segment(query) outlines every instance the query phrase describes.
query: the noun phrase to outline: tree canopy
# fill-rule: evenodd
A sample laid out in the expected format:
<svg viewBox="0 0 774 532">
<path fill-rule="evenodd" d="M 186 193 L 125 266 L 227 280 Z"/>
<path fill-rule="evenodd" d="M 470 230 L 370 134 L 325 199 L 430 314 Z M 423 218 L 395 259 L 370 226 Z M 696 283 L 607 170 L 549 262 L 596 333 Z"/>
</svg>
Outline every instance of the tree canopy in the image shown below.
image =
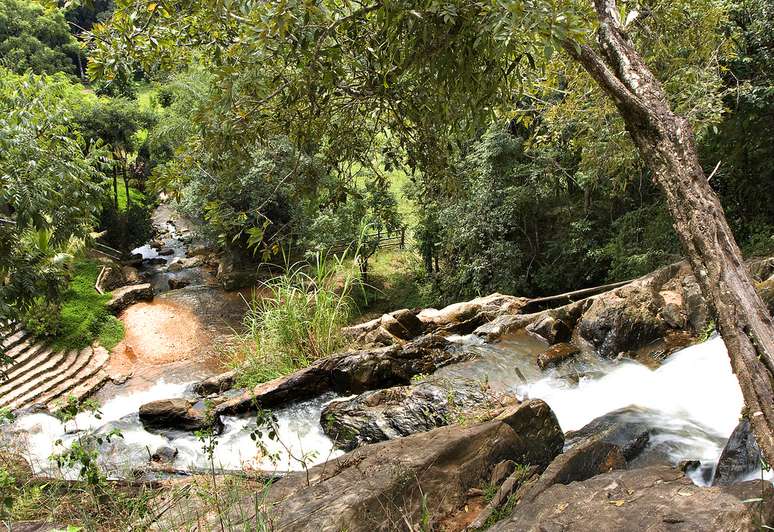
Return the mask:
<svg viewBox="0 0 774 532">
<path fill-rule="evenodd" d="M 45 73 L 50 74 L 58 72 L 74 75 L 79 74 L 79 44 L 70 32 L 63 13 L 57 7 L 46 7 L 32 0 L 4 0 L 0 5 L 0 55 L 3 59 L 3 66 L 17 73 L 24 73 L 27 69 L 39 74 Z"/>
</svg>

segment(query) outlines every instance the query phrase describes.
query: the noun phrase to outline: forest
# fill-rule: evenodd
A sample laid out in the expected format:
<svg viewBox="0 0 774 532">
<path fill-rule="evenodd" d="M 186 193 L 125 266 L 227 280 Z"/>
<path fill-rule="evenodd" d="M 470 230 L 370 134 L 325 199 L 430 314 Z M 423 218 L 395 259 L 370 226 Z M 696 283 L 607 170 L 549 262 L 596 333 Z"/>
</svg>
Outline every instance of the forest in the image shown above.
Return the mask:
<svg viewBox="0 0 774 532">
<path fill-rule="evenodd" d="M 695 506 L 675 503 L 662 521 L 686 530 L 767 529 L 774 527 L 774 323 L 774 3 L 770 0 L 338 0 L 0 0 L 0 521 L 10 530 L 57 530 L 480 530 L 537 530 L 538 522 L 569 530 L 626 530 L 651 525 L 660 491 L 635 483 L 654 476 L 692 496 Z M 609 504 L 583 506 L 575 480 L 596 494 L 609 474 L 632 493 L 606 494 Z M 369 485 L 348 464 L 357 458 L 374 471 Z"/>
</svg>

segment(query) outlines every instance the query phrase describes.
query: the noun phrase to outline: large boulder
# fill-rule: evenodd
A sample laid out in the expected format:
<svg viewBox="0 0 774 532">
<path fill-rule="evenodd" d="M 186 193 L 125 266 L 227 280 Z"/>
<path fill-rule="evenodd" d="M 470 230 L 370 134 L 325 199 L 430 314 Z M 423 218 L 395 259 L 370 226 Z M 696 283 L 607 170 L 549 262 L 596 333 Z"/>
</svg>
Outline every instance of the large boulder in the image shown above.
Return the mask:
<svg viewBox="0 0 774 532">
<path fill-rule="evenodd" d="M 421 335 L 425 330 L 425 326 L 417 316 L 418 310 L 401 309 L 364 323 L 344 328 L 342 332 L 348 337 L 363 344 L 389 345 L 412 340 Z"/>
<path fill-rule="evenodd" d="M 480 383 L 472 381 L 450 382 L 438 379 L 409 386 L 401 386 L 366 392 L 350 399 L 331 402 L 323 409 L 320 420 L 324 431 L 340 448 L 350 450 L 363 443 L 373 443 L 426 431 L 470 418 L 475 415 L 485 416 L 489 412 L 499 411 L 504 403 L 504 398 L 496 396 Z"/>
<path fill-rule="evenodd" d="M 113 291 L 111 300 L 107 305 L 107 310 L 114 314 L 118 314 L 129 306 L 138 302 L 152 300 L 154 296 L 154 291 L 152 285 L 148 283 L 132 285 L 119 288 Z"/>
<path fill-rule="evenodd" d="M 342 331 L 352 339 L 363 344 L 372 344 L 389 345 L 414 338 L 419 334 L 432 332 L 450 334 L 468 334 L 500 315 L 505 314 L 517 314 L 528 299 L 495 293 L 488 296 L 477 298 L 470 301 L 456 303 L 439 310 L 430 308 L 419 311 L 404 309 L 387 314 L 365 323 L 346 328 Z"/>
<path fill-rule="evenodd" d="M 222 393 L 228 391 L 234 386 L 237 376 L 236 371 L 232 370 L 208 378 L 202 381 L 195 383 L 192 387 L 193 392 L 201 396 L 207 396 L 213 394 Z"/>
<path fill-rule="evenodd" d="M 359 448 L 352 452 L 303 472 L 289 474 L 272 484 L 262 502 L 269 510 L 273 528 L 287 532 L 317 530 L 324 531 L 375 532 L 417 527 L 426 515 L 423 509 L 432 512 L 428 519 L 441 518 L 465 505 L 468 491 L 485 485 L 495 465 L 505 460 L 545 467 L 562 449 L 563 437 L 555 416 L 545 403 L 533 399 L 505 412 L 495 420 L 467 427 L 451 426 Z M 228 521 L 232 527 L 252 526 L 255 521 L 256 499 L 252 493 L 228 510 Z M 195 520 L 193 510 L 168 511 L 170 518 L 186 515 Z M 187 529 L 186 523 L 166 522 L 165 528 Z M 218 518 L 213 516 L 211 526 L 216 526 Z"/>
<path fill-rule="evenodd" d="M 544 339 L 550 344 L 552 344 L 569 341 L 572 335 L 572 327 L 575 324 L 569 324 L 564 320 L 555 316 L 551 313 L 546 312 L 543 316 L 526 327 L 527 331 Z"/>
<path fill-rule="evenodd" d="M 761 453 L 751 429 L 749 421 L 744 419 L 736 427 L 729 438 L 720 456 L 714 475 L 713 485 L 728 485 L 744 480 L 759 469 L 761 465 Z"/>
<path fill-rule="evenodd" d="M 532 532 L 570 530 L 607 532 L 636 530 L 659 531 L 753 531 L 774 524 L 774 490 L 770 484 L 753 481 L 731 486 L 706 488 L 697 486 L 680 471 L 667 466 L 655 466 L 646 468 L 629 470 L 616 470 L 578 482 L 554 484 L 540 493 L 532 500 L 525 500 L 517 506 L 511 517 L 488 529 L 493 532 L 516 531 Z M 763 494 L 764 503 L 758 502 Z"/>
<path fill-rule="evenodd" d="M 139 419 L 147 429 L 162 430 L 181 430 L 190 431 L 211 428 L 217 433 L 221 432 L 223 426 L 219 416 L 215 414 L 208 416 L 205 409 L 195 407 L 196 401 L 179 398 L 181 399 L 171 399 L 159 400 L 144 404 L 139 409 Z"/>
<path fill-rule="evenodd" d="M 636 459 L 646 448 L 655 430 L 648 421 L 651 417 L 649 410 L 634 406 L 630 406 L 610 412 L 593 420 L 579 430 L 567 432 L 565 436 L 567 447 L 573 447 L 591 440 L 600 440 L 620 447 L 625 458 L 629 461 Z"/>
<path fill-rule="evenodd" d="M 254 410 L 256 402 L 264 407 L 272 407 L 291 401 L 313 397 L 330 390 L 340 393 L 361 393 L 368 390 L 410 384 L 412 377 L 422 374 L 431 374 L 440 367 L 469 359 L 473 356 L 458 345 L 436 335 L 426 335 L 406 344 L 349 351 L 320 360 L 308 367 L 286 376 L 261 384 L 237 397 L 226 400 L 216 407 L 218 412 L 224 414 L 234 414 Z"/>
<path fill-rule="evenodd" d="M 605 357 L 614 357 L 623 352 L 632 351 L 644 346 L 664 336 L 668 330 L 682 327 L 685 322 L 682 311 L 683 304 L 681 283 L 677 277 L 682 269 L 682 265 L 672 265 L 615 290 L 594 297 L 592 303 L 582 316 L 578 324 L 579 335 L 591 344 L 599 354 Z"/>
</svg>

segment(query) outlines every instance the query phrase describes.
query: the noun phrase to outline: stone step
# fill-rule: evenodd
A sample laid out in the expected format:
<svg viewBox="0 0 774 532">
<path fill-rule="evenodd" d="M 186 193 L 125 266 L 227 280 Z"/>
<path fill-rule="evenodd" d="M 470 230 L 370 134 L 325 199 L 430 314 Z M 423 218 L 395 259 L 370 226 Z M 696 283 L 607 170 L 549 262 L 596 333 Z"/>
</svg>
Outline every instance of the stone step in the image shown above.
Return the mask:
<svg viewBox="0 0 774 532">
<path fill-rule="evenodd" d="M 19 329 L 3 341 L 3 346 L 6 352 L 11 351 L 29 337 L 29 334 L 24 330 Z"/>
<path fill-rule="evenodd" d="M 28 359 L 31 353 L 35 353 L 41 346 L 43 344 L 31 342 L 31 340 L 27 340 L 17 345 L 12 349 L 6 352 L 7 356 L 14 360 L 6 367 L 6 371 L 16 367 Z"/>
<path fill-rule="evenodd" d="M 6 366 L 6 373 L 11 374 L 15 374 L 19 368 L 28 368 L 31 363 L 43 363 L 48 356 L 52 353 L 52 349 L 48 345 L 40 343 L 42 344 L 33 344 L 27 349 L 15 356 L 13 362 L 8 366 Z"/>
<path fill-rule="evenodd" d="M 109 379 L 108 375 L 102 369 L 107 362 L 109 357 L 109 353 L 101 347 L 94 349 L 89 363 L 73 375 L 34 401 L 48 404 L 64 396 L 73 396 L 80 399 L 89 395 Z M 61 402 L 57 405 L 53 405 L 52 411 L 57 412 L 65 403 Z"/>
<path fill-rule="evenodd" d="M 21 325 L 14 322 L 14 323 L 2 326 L 0 326 L 0 343 L 5 344 L 7 339 L 13 335 L 21 330 Z"/>
<path fill-rule="evenodd" d="M 91 353 L 91 348 L 87 348 L 79 351 L 69 351 L 59 367 L 53 371 L 48 371 L 18 388 L 14 388 L 13 392 L 9 394 L 0 394 L 0 407 L 10 407 L 13 409 L 19 408 L 20 405 L 39 402 L 35 399 L 60 383 L 64 379 L 68 378 L 82 367 L 87 364 Z"/>
<path fill-rule="evenodd" d="M 28 349 L 14 358 L 14 360 L 6 370 L 10 373 L 22 367 L 27 367 L 32 360 L 42 364 L 51 354 L 55 352 L 52 347 L 46 344 L 36 344 L 30 349 Z"/>
<path fill-rule="evenodd" d="M 7 373 L 7 381 L 0 384 L 0 397 L 19 389 L 31 381 L 45 374 L 58 372 L 61 364 L 65 363 L 65 356 L 68 352 L 62 351 L 52 353 L 50 350 L 43 350 L 38 352 L 37 356 L 32 357 L 25 363 L 20 365 L 16 365 L 13 370 Z"/>
</svg>

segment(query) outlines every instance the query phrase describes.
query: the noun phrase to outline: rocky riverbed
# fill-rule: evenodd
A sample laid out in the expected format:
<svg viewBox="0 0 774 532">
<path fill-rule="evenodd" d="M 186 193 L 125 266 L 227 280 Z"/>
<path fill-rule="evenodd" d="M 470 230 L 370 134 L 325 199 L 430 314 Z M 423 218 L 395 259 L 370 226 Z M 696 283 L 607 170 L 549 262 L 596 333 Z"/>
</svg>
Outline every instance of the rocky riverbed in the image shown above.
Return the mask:
<svg viewBox="0 0 774 532">
<path fill-rule="evenodd" d="M 207 344 L 227 332 L 228 318 L 239 315 L 229 296 L 206 284 L 168 291 L 151 303 L 131 305 L 123 315 L 129 328 L 123 356 L 136 373 L 129 386 L 106 388 L 102 418 L 84 415 L 65 425 L 42 413 L 23 415 L 7 432 L 38 471 L 53 474 L 48 458 L 58 438 L 66 445 L 80 435 L 121 429 L 124 439 L 100 446 L 100 461 L 116 478 L 200 470 L 209 465 L 208 456 L 191 430 L 207 425 L 207 404 L 212 405 L 219 442 L 213 460 L 217 469 L 289 473 L 271 487 L 268 497 L 275 521 L 284 530 L 337 527 L 352 530 L 392 530 L 402 522 L 416 523 L 429 510 L 435 523 L 444 530 L 478 529 L 495 513 L 497 505 L 483 500 L 483 490 L 497 490 L 494 501 L 520 500 L 514 519 L 498 526 L 504 530 L 525 530 L 549 522 L 558 529 L 613 512 L 606 529 L 618 530 L 629 521 L 649 529 L 720 529 L 738 522 L 737 530 L 751 530 L 774 519 L 771 488 L 747 424 L 739 423 L 743 400 L 721 338 L 706 335 L 711 316 L 686 265 L 677 264 L 618 288 L 578 300 L 539 301 L 497 294 L 441 309 L 403 309 L 346 330 L 353 347 L 296 372 L 249 390 L 233 390 L 233 372 L 212 378 L 218 368 L 208 365 Z M 255 516 L 255 499 L 248 497 L 226 510 L 248 521 Z M 165 526 L 188 529 L 190 523 L 169 523 Z M 201 505 L 194 497 L 178 504 Z M 758 275 L 772 275 L 765 264 Z M 175 516 L 191 513 L 180 507 Z"/>
</svg>

